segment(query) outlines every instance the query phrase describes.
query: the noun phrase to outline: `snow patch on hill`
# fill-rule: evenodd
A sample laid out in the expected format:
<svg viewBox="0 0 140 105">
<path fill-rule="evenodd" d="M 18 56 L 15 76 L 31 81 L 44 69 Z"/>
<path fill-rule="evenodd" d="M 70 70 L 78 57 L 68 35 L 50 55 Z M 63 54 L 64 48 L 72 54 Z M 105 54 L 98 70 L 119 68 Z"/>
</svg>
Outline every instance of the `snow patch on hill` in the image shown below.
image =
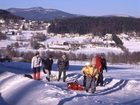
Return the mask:
<svg viewBox="0 0 140 105">
<path fill-rule="evenodd" d="M 42 42 L 38 42 L 41 44 L 45 46 L 45 50 L 44 48 L 40 48 L 41 50 L 39 51 L 53 51 L 58 52 L 60 51 L 69 53 L 70 52 L 77 54 L 84 54 L 88 55 L 92 54 L 103 53 L 107 55 L 111 53 L 118 54 L 124 53 L 124 51 L 120 48 L 116 46 L 108 46 L 109 43 L 115 44 L 115 42 L 113 41 L 108 40 L 104 40 L 103 36 L 102 38 L 101 38 L 97 36 L 93 37 L 95 38 L 90 38 L 86 36 L 82 35 L 84 36 L 77 36 L 72 38 L 66 37 L 53 36 Z M 16 43 L 18 42 L 20 46 L 18 46 L 20 47 L 15 49 L 18 51 L 24 52 L 33 51 L 37 51 L 33 49 L 32 49 L 30 45 L 31 37 L 37 33 L 41 33 L 46 35 L 46 30 L 41 30 L 43 31 L 22 31 L 22 33 L 18 35 L 9 35 L 8 38 L 10 39 L 0 41 L 0 48 L 5 48 L 8 46 L 6 45 L 11 45 L 12 43 Z M 118 35 L 123 42 L 125 48 L 129 50 L 128 51 L 133 53 L 134 52 L 139 52 L 140 50 L 140 38 L 138 37 L 129 37 L 129 36 L 125 34 L 120 34 L 122 35 Z M 65 42 L 71 44 L 69 45 L 64 45 Z M 77 47 L 74 47 L 75 46 Z"/>
</svg>

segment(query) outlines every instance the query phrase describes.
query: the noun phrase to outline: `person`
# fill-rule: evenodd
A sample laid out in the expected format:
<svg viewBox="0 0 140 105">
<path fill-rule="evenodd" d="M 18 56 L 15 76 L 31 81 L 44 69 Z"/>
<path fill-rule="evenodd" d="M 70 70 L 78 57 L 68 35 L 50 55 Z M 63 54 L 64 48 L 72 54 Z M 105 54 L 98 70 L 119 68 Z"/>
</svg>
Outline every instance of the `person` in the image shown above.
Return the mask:
<svg viewBox="0 0 140 105">
<path fill-rule="evenodd" d="M 85 66 L 82 68 L 83 80 L 83 86 L 86 87 L 86 74 L 84 73 L 86 68 L 87 70 L 90 64 L 88 61 L 86 64 L 85 62 Z"/>
<path fill-rule="evenodd" d="M 103 86 L 103 81 L 104 83 L 103 78 L 104 78 L 103 75 L 103 70 L 105 69 L 107 73 L 107 65 L 106 60 L 102 55 L 101 60 L 101 65 L 102 65 L 100 69 L 99 75 L 97 83 L 97 87 L 100 83 L 100 86 Z"/>
<path fill-rule="evenodd" d="M 32 58 L 31 64 L 31 68 L 32 68 L 34 72 L 33 76 L 34 80 L 40 80 L 40 74 L 42 63 L 41 57 L 39 56 L 39 52 L 36 52 L 35 56 Z"/>
<path fill-rule="evenodd" d="M 86 87 L 85 88 L 86 92 L 89 92 L 90 87 L 91 88 L 91 92 L 94 93 L 96 90 L 96 82 L 98 78 L 98 71 L 95 65 L 96 63 L 95 58 L 92 58 L 91 62 L 92 63 L 85 68 L 86 69 L 82 69 L 82 72 L 85 76 L 86 74 Z"/>
<path fill-rule="evenodd" d="M 105 69 L 107 73 L 108 70 L 107 69 L 107 62 L 105 58 L 105 57 L 102 56 L 101 59 L 102 68 L 104 71 Z"/>
<path fill-rule="evenodd" d="M 59 73 L 58 76 L 58 80 L 59 82 L 62 74 L 63 72 L 63 82 L 65 82 L 66 78 L 66 71 L 68 70 L 69 66 L 69 61 L 66 55 L 65 54 L 63 55 L 62 56 L 60 59 L 59 58 L 57 64 Z"/>
<path fill-rule="evenodd" d="M 98 55 L 96 55 L 95 60 L 96 60 L 96 64 L 95 65 L 98 71 L 99 73 L 102 67 L 101 61 L 101 57 Z"/>
<path fill-rule="evenodd" d="M 46 79 L 49 81 L 50 81 L 50 77 L 53 63 L 52 55 L 49 55 L 49 57 L 45 58 L 42 60 L 44 65 L 43 71 L 46 75 Z"/>
</svg>

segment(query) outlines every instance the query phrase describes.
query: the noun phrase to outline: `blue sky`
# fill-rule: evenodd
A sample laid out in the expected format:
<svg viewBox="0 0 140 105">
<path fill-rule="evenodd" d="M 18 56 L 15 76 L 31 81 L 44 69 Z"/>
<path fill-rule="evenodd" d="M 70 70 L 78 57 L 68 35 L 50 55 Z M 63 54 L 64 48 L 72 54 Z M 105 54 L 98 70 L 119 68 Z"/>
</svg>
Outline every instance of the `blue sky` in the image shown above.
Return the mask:
<svg viewBox="0 0 140 105">
<path fill-rule="evenodd" d="M 110 15 L 128 15 L 133 16 L 140 17 L 140 0 L 0 0 L 0 7 L 1 9 L 5 9 L 13 7 L 20 8 L 38 7 L 40 7 L 49 8 L 62 10 L 70 13 L 86 15 L 93 16 Z"/>
</svg>

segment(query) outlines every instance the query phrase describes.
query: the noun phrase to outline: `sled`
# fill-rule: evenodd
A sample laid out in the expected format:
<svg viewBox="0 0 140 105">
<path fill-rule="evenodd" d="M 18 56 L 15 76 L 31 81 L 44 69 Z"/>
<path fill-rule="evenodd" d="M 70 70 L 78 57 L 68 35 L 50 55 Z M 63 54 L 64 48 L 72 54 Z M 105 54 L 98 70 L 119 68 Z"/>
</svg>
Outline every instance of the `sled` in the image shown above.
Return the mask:
<svg viewBox="0 0 140 105">
<path fill-rule="evenodd" d="M 76 81 L 72 82 L 67 83 L 67 88 L 70 90 L 77 90 L 81 91 L 84 90 L 84 87 L 81 85 Z"/>
</svg>

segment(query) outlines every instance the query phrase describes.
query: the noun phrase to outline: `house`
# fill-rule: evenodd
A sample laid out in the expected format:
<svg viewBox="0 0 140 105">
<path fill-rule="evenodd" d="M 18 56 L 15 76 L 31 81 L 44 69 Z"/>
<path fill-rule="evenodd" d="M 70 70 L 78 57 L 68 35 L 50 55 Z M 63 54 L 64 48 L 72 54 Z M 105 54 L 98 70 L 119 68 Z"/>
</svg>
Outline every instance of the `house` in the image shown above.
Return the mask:
<svg viewBox="0 0 140 105">
<path fill-rule="evenodd" d="M 48 48 L 51 49 L 56 50 L 60 50 L 69 51 L 70 49 L 71 48 L 67 45 L 49 45 Z"/>
<path fill-rule="evenodd" d="M 112 36 L 113 38 L 112 34 L 106 34 L 105 37 L 105 39 L 110 40 L 112 40 Z"/>
</svg>

